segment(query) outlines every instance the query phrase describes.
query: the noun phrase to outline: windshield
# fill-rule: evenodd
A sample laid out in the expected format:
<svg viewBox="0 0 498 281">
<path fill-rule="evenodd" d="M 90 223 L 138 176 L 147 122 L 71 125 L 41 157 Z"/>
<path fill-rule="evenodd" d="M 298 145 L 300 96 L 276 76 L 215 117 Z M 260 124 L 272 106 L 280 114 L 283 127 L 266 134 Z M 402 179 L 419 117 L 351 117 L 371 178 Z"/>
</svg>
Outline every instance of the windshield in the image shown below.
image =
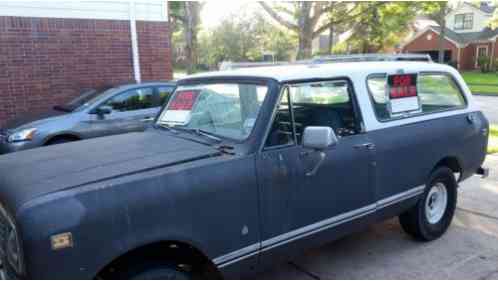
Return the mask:
<svg viewBox="0 0 498 281">
<path fill-rule="evenodd" d="M 101 96 L 111 91 L 115 91 L 115 88 L 110 88 L 108 89 L 99 91 L 95 90 L 91 91 L 93 92 L 88 92 L 75 99 L 69 103 L 67 104 L 70 105 L 74 108 L 73 111 L 80 111 L 100 101 L 101 101 Z"/>
<path fill-rule="evenodd" d="M 98 98 L 101 94 L 105 92 L 105 90 L 87 89 L 82 91 L 80 95 L 74 99 L 64 105 L 59 105 L 54 107 L 54 109 L 59 110 L 70 112 L 77 111 L 79 111 L 88 106 L 94 102 L 99 100 Z"/>
<path fill-rule="evenodd" d="M 218 136 L 238 140 L 246 139 L 252 131 L 259 113 L 262 104 L 268 92 L 268 87 L 264 85 L 236 83 L 218 83 L 214 84 L 206 84 L 191 86 L 182 86 L 178 87 L 168 105 L 163 111 L 158 119 L 158 124 L 181 128 L 196 130 L 200 130 Z"/>
</svg>

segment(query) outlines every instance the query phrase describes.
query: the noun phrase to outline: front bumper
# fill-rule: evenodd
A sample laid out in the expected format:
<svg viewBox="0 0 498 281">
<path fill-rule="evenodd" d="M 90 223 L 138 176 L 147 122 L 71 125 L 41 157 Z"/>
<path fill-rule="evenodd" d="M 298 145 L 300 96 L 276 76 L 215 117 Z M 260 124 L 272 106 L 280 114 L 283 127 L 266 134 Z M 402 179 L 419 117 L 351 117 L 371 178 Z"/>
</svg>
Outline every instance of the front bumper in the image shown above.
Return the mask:
<svg viewBox="0 0 498 281">
<path fill-rule="evenodd" d="M 5 137 L 0 136 L 0 155 L 19 151 L 35 148 L 38 147 L 36 143 L 32 141 L 18 142 L 11 143 L 7 142 L 7 138 Z"/>
</svg>

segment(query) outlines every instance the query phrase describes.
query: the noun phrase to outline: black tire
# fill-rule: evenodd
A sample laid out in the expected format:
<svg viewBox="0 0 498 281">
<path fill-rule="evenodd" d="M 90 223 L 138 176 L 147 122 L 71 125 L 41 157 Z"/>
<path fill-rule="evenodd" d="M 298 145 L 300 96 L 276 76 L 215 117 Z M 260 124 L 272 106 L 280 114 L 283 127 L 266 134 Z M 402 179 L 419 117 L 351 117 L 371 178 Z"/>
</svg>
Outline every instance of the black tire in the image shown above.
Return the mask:
<svg viewBox="0 0 498 281">
<path fill-rule="evenodd" d="M 164 264 L 153 262 L 147 262 L 137 265 L 131 265 L 127 268 L 120 272 L 116 272 L 112 279 L 135 280 L 193 280 L 194 278 L 192 274 L 188 272 L 181 270 L 173 265 Z"/>
<path fill-rule="evenodd" d="M 431 241 L 440 237 L 446 232 L 452 221 L 456 207 L 457 201 L 457 184 L 454 176 L 452 170 L 446 167 L 439 167 L 431 175 L 427 183 L 423 195 L 416 205 L 409 210 L 399 216 L 400 223 L 404 231 L 418 240 L 425 241 Z M 430 222 L 427 214 L 426 213 L 426 204 L 430 205 L 433 201 L 434 198 L 432 194 L 430 198 L 428 198 L 433 187 L 441 189 L 443 184 L 446 191 L 447 203 L 441 218 L 439 220 Z"/>
</svg>

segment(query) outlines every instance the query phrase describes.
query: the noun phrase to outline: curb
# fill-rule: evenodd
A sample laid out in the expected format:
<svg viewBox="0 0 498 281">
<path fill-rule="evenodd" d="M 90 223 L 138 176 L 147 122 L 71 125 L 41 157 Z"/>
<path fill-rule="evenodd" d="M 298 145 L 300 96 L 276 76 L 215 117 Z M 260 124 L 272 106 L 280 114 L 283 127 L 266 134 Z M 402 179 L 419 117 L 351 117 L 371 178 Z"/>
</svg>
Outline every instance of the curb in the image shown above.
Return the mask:
<svg viewBox="0 0 498 281">
<path fill-rule="evenodd" d="M 495 94 L 491 93 L 472 93 L 472 95 L 477 96 L 495 97 L 498 97 L 498 93 L 493 93 Z"/>
</svg>

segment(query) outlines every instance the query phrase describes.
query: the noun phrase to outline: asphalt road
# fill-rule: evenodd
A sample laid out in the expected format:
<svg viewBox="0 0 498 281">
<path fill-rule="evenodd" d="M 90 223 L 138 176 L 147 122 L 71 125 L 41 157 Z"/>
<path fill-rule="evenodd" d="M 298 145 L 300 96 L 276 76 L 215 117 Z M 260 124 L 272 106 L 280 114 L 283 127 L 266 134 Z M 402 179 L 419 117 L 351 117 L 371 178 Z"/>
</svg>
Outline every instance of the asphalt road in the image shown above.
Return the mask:
<svg viewBox="0 0 498 281">
<path fill-rule="evenodd" d="M 488 119 L 490 123 L 498 124 L 498 96 L 474 96 L 478 106 L 481 108 Z"/>
<path fill-rule="evenodd" d="M 462 183 L 459 192 L 459 200 L 456 215 L 448 232 L 440 239 L 427 243 L 417 242 L 403 232 L 396 219 L 375 225 L 360 233 L 354 234 L 319 248 L 310 250 L 297 258 L 276 266 L 269 271 L 258 276 L 259 279 L 498 279 L 498 176 L 492 172 L 489 178 L 485 180 L 475 176 Z M 489 157 L 485 165 L 498 170 L 498 156 Z"/>
</svg>

